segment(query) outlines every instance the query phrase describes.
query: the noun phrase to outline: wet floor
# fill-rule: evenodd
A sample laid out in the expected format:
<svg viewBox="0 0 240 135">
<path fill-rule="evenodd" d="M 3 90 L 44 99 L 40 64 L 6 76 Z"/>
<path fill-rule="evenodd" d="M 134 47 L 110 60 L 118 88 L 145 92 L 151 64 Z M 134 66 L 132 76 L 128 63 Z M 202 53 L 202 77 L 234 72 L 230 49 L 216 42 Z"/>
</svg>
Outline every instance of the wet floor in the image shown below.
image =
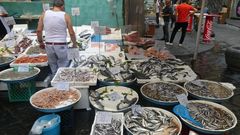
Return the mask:
<svg viewBox="0 0 240 135">
<path fill-rule="evenodd" d="M 224 53 L 227 45 L 223 43 L 216 43 L 214 48 L 207 52 L 198 55 L 198 58 L 196 62 L 192 62 L 192 56 L 178 57 L 191 66 L 194 71 L 198 74 L 200 79 L 204 79 L 223 82 L 229 82 L 234 84 L 238 88 L 234 91 L 235 94 L 230 100 L 220 103 L 225 106 L 234 112 L 238 119 L 240 120 L 240 76 L 240 72 L 229 70 L 225 62 Z M 39 112 L 32 107 L 29 102 L 15 103 L 9 103 L 6 92 L 0 92 L 0 135 L 27 135 L 29 132 L 35 120 L 45 114 L 40 112 Z M 81 110 L 76 110 L 73 112 L 67 111 L 59 115 L 65 118 L 63 127 L 61 128 L 62 134 L 67 135 L 87 135 L 91 132 L 91 127 L 94 117 L 94 110 L 92 109 L 91 111 Z M 234 129 L 230 131 L 227 135 L 236 135 L 240 133 L 240 125 L 238 124 Z M 138 101 L 145 106 L 157 106 L 150 103 L 144 100 Z M 74 117 L 73 121 L 69 120 L 73 115 Z M 134 88 L 139 90 L 139 86 Z M 184 135 L 187 133 L 182 133 Z"/>
</svg>

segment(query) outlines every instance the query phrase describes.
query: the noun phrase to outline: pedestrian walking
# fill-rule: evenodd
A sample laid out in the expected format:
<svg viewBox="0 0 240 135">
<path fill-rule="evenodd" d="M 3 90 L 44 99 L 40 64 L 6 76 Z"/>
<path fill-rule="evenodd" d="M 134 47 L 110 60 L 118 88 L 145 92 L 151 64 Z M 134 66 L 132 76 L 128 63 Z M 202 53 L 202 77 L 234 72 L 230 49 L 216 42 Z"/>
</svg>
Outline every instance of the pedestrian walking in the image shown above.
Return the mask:
<svg viewBox="0 0 240 135">
<path fill-rule="evenodd" d="M 156 18 L 156 28 L 159 28 L 159 15 L 161 7 L 161 1 L 159 0 L 155 0 L 155 4 Z"/>
<path fill-rule="evenodd" d="M 163 8 L 161 16 L 162 16 L 164 21 L 163 32 L 164 34 L 162 39 L 160 40 L 164 40 L 166 44 L 167 43 L 169 42 L 169 25 L 170 19 L 173 13 L 173 10 L 171 6 L 171 0 L 166 0 L 165 2 L 165 6 Z"/>
<path fill-rule="evenodd" d="M 182 33 L 179 43 L 179 47 L 180 45 L 181 47 L 184 40 L 185 37 L 188 24 L 188 19 L 190 15 L 197 11 L 197 9 L 196 9 L 190 5 L 188 3 L 187 5 L 188 1 L 189 0 L 182 0 L 182 3 L 176 7 L 176 14 L 175 12 L 176 17 L 176 21 L 175 26 L 171 35 L 170 42 L 166 44 L 171 45 L 173 45 L 173 41 L 175 37 L 176 34 L 181 27 Z M 190 12 L 191 11 L 193 12 Z"/>
<path fill-rule="evenodd" d="M 66 13 L 64 11 L 64 0 L 53 0 L 53 8 L 52 10 L 48 10 L 43 13 L 39 20 L 37 30 L 37 38 L 39 42 L 41 48 L 45 48 L 48 58 L 48 63 L 50 66 L 52 72 L 52 76 L 54 76 L 57 71 L 59 67 L 66 67 L 69 65 L 69 61 L 67 57 L 67 52 L 68 48 L 67 43 L 67 28 L 74 48 L 75 46 L 76 48 L 76 39 L 74 30 L 73 30 L 70 16 Z M 45 32 L 45 44 L 43 41 L 42 33 L 43 29 Z"/>
</svg>

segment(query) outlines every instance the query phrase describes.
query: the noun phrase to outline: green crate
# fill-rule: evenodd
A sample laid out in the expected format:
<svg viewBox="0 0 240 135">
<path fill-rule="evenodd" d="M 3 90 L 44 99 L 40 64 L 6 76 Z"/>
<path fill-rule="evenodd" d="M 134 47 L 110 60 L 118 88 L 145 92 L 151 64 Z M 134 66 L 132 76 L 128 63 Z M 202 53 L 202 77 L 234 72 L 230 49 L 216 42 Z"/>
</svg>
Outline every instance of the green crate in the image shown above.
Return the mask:
<svg viewBox="0 0 240 135">
<path fill-rule="evenodd" d="M 7 83 L 8 89 L 8 94 L 9 100 L 10 102 L 25 101 L 29 101 L 30 97 L 35 93 L 36 89 L 36 87 L 35 80 L 28 80 L 24 81 L 10 82 Z"/>
</svg>

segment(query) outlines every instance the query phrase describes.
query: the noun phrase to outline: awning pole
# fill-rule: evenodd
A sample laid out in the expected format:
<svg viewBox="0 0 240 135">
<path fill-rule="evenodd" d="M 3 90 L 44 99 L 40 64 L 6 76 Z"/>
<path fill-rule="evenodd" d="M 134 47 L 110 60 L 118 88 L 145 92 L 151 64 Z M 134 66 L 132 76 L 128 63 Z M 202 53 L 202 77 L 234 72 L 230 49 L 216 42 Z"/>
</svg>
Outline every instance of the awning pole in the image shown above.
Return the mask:
<svg viewBox="0 0 240 135">
<path fill-rule="evenodd" d="M 203 13 L 205 5 L 205 0 L 202 0 L 202 2 L 200 16 L 198 24 L 198 29 L 197 34 L 196 45 L 194 55 L 193 60 L 196 60 L 197 58 L 198 50 L 200 43 L 201 29 L 202 24 L 203 20 Z"/>
</svg>

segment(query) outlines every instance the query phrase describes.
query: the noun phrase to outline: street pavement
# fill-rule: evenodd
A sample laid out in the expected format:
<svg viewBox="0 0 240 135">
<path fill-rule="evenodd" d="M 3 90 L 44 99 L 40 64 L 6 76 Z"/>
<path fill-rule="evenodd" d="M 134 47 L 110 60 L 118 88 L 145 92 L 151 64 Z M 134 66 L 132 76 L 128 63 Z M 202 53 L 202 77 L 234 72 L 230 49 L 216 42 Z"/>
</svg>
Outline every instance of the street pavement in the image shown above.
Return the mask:
<svg viewBox="0 0 240 135">
<path fill-rule="evenodd" d="M 228 46 L 236 45 L 240 45 L 240 38 L 238 38 L 240 34 L 240 20 L 233 20 L 229 19 L 226 24 L 219 24 L 214 21 L 213 25 L 213 29 L 215 36 L 212 40 L 212 41 L 208 43 L 204 43 L 202 40 L 203 35 L 201 34 L 200 40 L 201 38 L 200 44 L 198 49 L 198 53 L 202 53 L 210 50 L 216 45 L 220 45 L 225 47 Z M 165 45 L 165 42 L 160 40 L 163 36 L 163 31 L 161 25 L 160 27 L 155 29 L 155 34 L 153 38 L 154 38 L 157 43 L 156 47 L 159 49 L 166 47 L 173 55 L 178 56 L 193 56 L 194 53 L 196 48 L 197 31 L 193 30 L 193 31 L 187 33 L 182 47 L 178 46 L 178 43 L 181 35 L 181 31 L 178 32 L 175 37 L 173 46 Z M 172 32 L 170 29 L 169 34 L 170 32 L 169 37 L 170 37 Z"/>
</svg>

